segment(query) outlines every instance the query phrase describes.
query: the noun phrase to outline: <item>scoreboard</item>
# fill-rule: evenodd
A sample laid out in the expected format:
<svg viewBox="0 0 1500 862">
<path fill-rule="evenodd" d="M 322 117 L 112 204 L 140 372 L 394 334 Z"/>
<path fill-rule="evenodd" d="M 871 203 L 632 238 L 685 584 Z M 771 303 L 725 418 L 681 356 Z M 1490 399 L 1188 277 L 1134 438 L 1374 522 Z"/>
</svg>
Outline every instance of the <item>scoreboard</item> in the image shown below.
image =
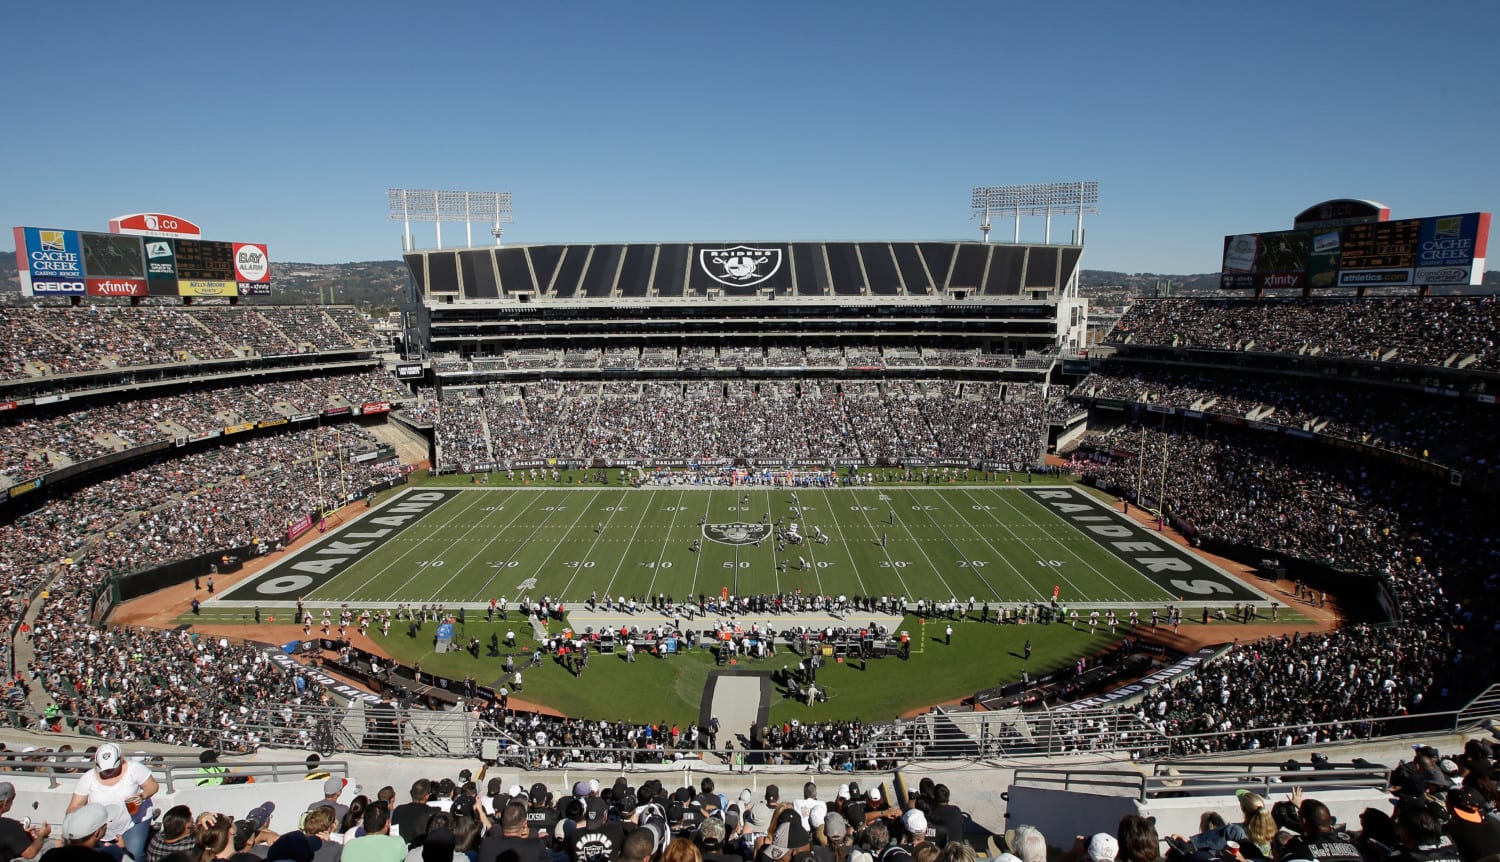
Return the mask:
<svg viewBox="0 0 1500 862">
<path fill-rule="evenodd" d="M 265 244 L 210 241 L 179 237 L 88 232 L 16 226 L 14 233 L 22 291 L 24 295 L 117 296 L 158 295 L 192 297 L 269 295 L 271 277 Z"/>
<path fill-rule="evenodd" d="M 1491 214 L 1479 212 L 1456 215 L 1338 225 L 1225 237 L 1221 282 L 1222 289 L 1319 288 L 1383 286 L 1477 285 L 1482 283 Z"/>
<path fill-rule="evenodd" d="M 179 239 L 174 242 L 176 253 L 178 279 L 182 280 L 231 281 L 235 280 L 233 244 L 225 242 L 214 242 Z"/>
</svg>

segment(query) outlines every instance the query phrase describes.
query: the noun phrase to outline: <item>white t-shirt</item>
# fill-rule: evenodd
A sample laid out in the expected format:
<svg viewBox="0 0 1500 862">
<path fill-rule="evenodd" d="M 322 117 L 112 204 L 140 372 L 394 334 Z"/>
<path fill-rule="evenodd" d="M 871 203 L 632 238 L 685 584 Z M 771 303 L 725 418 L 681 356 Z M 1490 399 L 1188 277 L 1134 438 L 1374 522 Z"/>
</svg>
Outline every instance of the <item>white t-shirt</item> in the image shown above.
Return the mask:
<svg viewBox="0 0 1500 862">
<path fill-rule="evenodd" d="M 114 817 L 108 824 L 103 840 L 108 842 L 132 827 L 133 821 L 126 807 L 126 799 L 140 794 L 142 785 L 153 776 L 151 770 L 144 765 L 133 761 L 127 761 L 125 769 L 119 779 L 112 784 L 104 784 L 99 780 L 97 769 L 91 769 L 80 777 L 74 791 L 75 795 L 86 797 L 88 802 L 103 805 Z M 142 822 L 150 817 L 150 803 L 142 805 L 133 822 Z"/>
</svg>

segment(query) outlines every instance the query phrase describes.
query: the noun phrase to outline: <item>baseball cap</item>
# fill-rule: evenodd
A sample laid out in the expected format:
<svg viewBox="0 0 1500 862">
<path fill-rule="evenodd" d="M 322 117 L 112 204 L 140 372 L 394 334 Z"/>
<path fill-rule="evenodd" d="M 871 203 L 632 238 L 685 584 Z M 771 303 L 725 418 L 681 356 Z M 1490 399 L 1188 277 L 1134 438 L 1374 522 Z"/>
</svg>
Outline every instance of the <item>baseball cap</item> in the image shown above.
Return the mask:
<svg viewBox="0 0 1500 862">
<path fill-rule="evenodd" d="M 666 806 L 666 819 L 669 824 L 674 824 L 680 822 L 684 815 L 684 807 L 679 801 L 673 801 Z"/>
<path fill-rule="evenodd" d="M 341 793 L 347 782 L 346 779 L 339 777 L 330 777 L 323 782 L 323 792 L 325 796 L 334 794 Z"/>
<path fill-rule="evenodd" d="M 476 801 L 473 796 L 463 795 L 455 799 L 451 807 L 452 814 L 456 817 L 473 817 Z"/>
<path fill-rule="evenodd" d="M 1483 802 L 1479 795 L 1470 787 L 1456 787 L 1449 791 L 1446 798 L 1453 810 L 1453 814 L 1460 819 L 1472 823 L 1481 823 L 1484 817 L 1483 812 Z"/>
<path fill-rule="evenodd" d="M 89 803 L 66 815 L 63 825 L 64 837 L 68 840 L 80 840 L 88 838 L 108 823 L 108 815 L 104 806 L 94 803 Z M 118 747 L 115 753 L 118 757 Z"/>
<path fill-rule="evenodd" d="M 851 792 L 847 786 L 840 786 L 836 794 L 836 798 L 843 799 L 851 799 Z"/>
<path fill-rule="evenodd" d="M 753 792 L 748 788 L 746 788 L 741 791 L 738 798 L 740 803 L 750 803 L 753 799 Z"/>
<path fill-rule="evenodd" d="M 275 808 L 274 802 L 267 801 L 251 811 L 247 814 L 246 819 L 256 824 L 257 829 L 263 829 L 268 826 Z"/>
<path fill-rule="evenodd" d="M 541 782 L 536 782 L 531 787 L 529 793 L 530 799 L 535 803 L 539 803 L 546 799 L 547 795 L 547 788 L 545 784 Z"/>
<path fill-rule="evenodd" d="M 240 850 L 248 846 L 259 830 L 255 822 L 247 819 L 242 819 L 235 822 L 233 840 L 235 849 Z"/>
<path fill-rule="evenodd" d="M 108 771 L 120 765 L 122 758 L 122 752 L 118 745 L 111 743 L 105 743 L 96 750 L 94 757 L 94 762 L 97 768 L 102 771 Z"/>
<path fill-rule="evenodd" d="M 608 804 L 601 798 L 597 797 L 593 797 L 586 800 L 585 807 L 587 821 L 591 823 L 597 823 L 602 822 L 606 819 L 608 812 Z"/>
<path fill-rule="evenodd" d="M 881 794 L 878 787 L 872 787 L 867 793 L 867 799 L 872 802 L 878 802 L 881 798 Z"/>
<path fill-rule="evenodd" d="M 0 801 L 14 799 L 16 795 L 15 787 L 9 782 L 0 782 Z"/>
<path fill-rule="evenodd" d="M 1415 752 L 1428 758 L 1437 759 L 1440 755 L 1438 750 L 1430 745 L 1420 744 L 1414 744 L 1412 747 Z"/>
<path fill-rule="evenodd" d="M 281 835 L 269 848 L 266 855 L 267 860 L 292 860 L 292 862 L 311 862 L 316 852 L 321 848 L 322 842 L 317 836 L 309 836 L 299 830 Z"/>
<path fill-rule="evenodd" d="M 574 796 L 587 796 L 593 791 L 588 781 L 578 781 L 573 786 L 572 792 Z"/>
<path fill-rule="evenodd" d="M 1009 852 L 1003 852 L 996 857 L 996 862 L 1021 862 L 1020 858 Z"/>
<path fill-rule="evenodd" d="M 597 779 L 590 779 L 588 783 L 590 787 L 590 792 L 596 793 L 600 791 L 602 787 L 601 782 Z"/>
<path fill-rule="evenodd" d="M 1117 839 L 1110 834 L 1101 832 L 1093 835 L 1088 844 L 1087 851 L 1088 857 L 1095 862 L 1114 862 L 1118 855 L 1119 847 Z"/>
<path fill-rule="evenodd" d="M 525 789 L 519 784 L 510 785 L 506 795 L 512 798 L 525 795 Z"/>
<path fill-rule="evenodd" d="M 824 822 L 824 833 L 829 840 L 840 840 L 848 834 L 848 822 L 839 812 L 831 811 L 826 816 Z"/>
<path fill-rule="evenodd" d="M 924 836 L 927 828 L 927 819 L 925 815 L 920 809 L 913 808 L 905 812 L 902 818 L 905 831 L 912 837 Z"/>
</svg>

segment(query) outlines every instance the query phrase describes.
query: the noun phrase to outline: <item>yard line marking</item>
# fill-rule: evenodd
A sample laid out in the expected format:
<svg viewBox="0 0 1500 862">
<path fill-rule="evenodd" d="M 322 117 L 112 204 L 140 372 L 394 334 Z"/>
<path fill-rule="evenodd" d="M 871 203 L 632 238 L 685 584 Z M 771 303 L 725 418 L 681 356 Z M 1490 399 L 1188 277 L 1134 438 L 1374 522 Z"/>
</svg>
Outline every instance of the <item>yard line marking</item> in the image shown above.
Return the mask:
<svg viewBox="0 0 1500 862">
<path fill-rule="evenodd" d="M 499 528 L 499 533 L 484 542 L 461 566 L 455 567 L 454 574 L 435 591 L 435 595 L 439 594 L 452 583 L 463 575 L 466 568 L 477 558 L 488 551 L 495 543 L 499 534 L 511 528 L 524 512 L 518 511 L 511 518 L 509 524 Z M 489 585 L 499 573 L 498 569 L 493 576 L 487 579 L 481 589 L 479 595 L 481 600 Z M 475 529 L 484 526 L 494 528 L 495 526 L 482 521 L 474 526 Z M 521 544 L 517 546 L 516 552 L 525 544 L 524 538 Z M 507 562 L 514 557 L 514 551 L 511 556 L 506 558 Z"/>
</svg>

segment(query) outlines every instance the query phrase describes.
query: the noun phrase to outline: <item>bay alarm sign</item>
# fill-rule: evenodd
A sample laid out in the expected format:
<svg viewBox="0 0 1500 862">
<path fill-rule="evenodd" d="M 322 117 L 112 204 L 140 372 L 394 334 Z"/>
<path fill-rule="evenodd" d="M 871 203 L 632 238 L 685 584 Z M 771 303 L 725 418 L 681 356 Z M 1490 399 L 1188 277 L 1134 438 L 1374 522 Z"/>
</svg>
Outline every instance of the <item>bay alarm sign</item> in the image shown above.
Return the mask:
<svg viewBox="0 0 1500 862">
<path fill-rule="evenodd" d="M 110 218 L 108 229 L 110 233 L 149 236 L 191 238 L 201 238 L 201 231 L 198 225 L 181 217 L 159 213 L 138 213 Z"/>
</svg>

